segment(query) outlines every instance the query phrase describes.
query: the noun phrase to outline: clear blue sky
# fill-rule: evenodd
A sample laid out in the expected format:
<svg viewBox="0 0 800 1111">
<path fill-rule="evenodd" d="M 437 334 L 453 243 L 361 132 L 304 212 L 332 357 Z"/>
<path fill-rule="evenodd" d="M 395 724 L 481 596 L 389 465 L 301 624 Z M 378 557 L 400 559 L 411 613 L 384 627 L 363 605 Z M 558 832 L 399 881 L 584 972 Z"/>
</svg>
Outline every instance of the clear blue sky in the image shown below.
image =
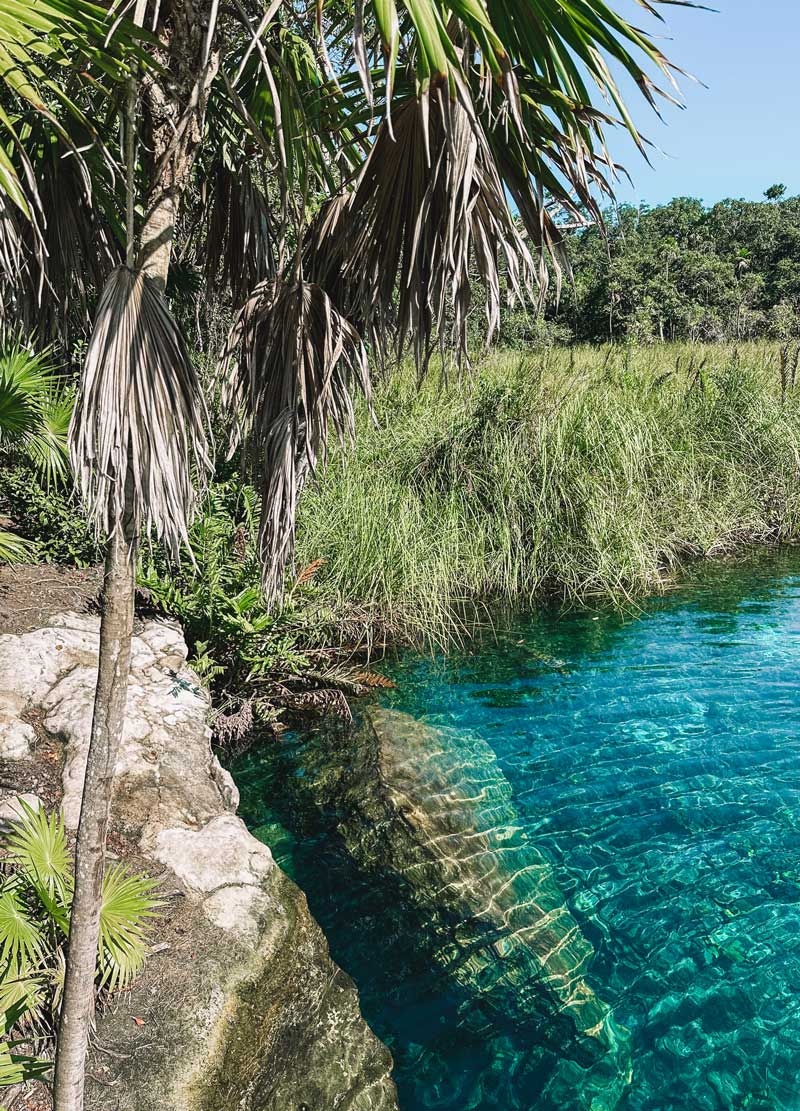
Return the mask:
<svg viewBox="0 0 800 1111">
<path fill-rule="evenodd" d="M 649 17 L 634 0 L 611 0 L 613 6 L 633 22 L 659 36 L 659 45 L 672 60 L 704 82 L 707 88 L 685 79 L 680 82 L 686 106 L 682 111 L 665 104 L 663 125 L 626 85 L 639 129 L 661 149 L 651 152 L 652 170 L 623 136 L 612 136 L 609 145 L 613 156 L 625 165 L 634 181 L 634 188 L 621 181 L 617 192 L 621 201 L 659 203 L 678 195 L 698 196 L 710 204 L 726 196 L 759 199 L 769 184 L 784 182 L 789 194 L 800 194 L 800 2 L 796 0 L 708 0 L 717 13 L 663 5 L 666 27 Z"/>
</svg>

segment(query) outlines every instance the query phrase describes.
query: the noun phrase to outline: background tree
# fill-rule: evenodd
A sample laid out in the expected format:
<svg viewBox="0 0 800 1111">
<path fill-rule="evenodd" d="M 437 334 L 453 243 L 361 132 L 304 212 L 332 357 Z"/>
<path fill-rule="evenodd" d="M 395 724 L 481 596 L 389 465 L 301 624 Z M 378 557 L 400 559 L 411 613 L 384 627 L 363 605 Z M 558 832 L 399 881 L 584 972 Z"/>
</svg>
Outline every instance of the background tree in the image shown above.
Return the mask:
<svg viewBox="0 0 800 1111">
<path fill-rule="evenodd" d="M 572 340 L 595 342 L 622 341 L 641 329 L 646 318 L 652 337 L 665 340 L 736 340 L 772 335 L 772 311 L 779 305 L 796 314 L 800 301 L 800 198 L 781 196 L 772 201 L 723 200 L 710 207 L 693 198 L 678 198 L 654 208 L 626 206 L 605 213 L 605 227 L 594 226 L 569 233 L 564 241 L 574 287 L 559 300 L 551 292 L 545 303 L 545 318 L 570 329 Z"/>
</svg>

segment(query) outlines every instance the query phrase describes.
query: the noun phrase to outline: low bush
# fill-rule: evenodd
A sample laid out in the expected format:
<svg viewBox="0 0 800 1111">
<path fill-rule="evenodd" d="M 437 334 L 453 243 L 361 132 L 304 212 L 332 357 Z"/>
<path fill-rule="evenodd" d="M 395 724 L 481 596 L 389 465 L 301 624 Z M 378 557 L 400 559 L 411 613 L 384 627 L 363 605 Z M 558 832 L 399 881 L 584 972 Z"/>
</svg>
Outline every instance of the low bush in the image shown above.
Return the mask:
<svg viewBox="0 0 800 1111">
<path fill-rule="evenodd" d="M 47 485 L 28 464 L 19 463 L 0 470 L 0 515 L 11 519 L 15 532 L 27 542 L 27 557 L 50 563 L 70 564 L 80 567 L 92 566 L 102 560 L 102 549 L 84 517 L 77 499 L 67 482 Z"/>
</svg>

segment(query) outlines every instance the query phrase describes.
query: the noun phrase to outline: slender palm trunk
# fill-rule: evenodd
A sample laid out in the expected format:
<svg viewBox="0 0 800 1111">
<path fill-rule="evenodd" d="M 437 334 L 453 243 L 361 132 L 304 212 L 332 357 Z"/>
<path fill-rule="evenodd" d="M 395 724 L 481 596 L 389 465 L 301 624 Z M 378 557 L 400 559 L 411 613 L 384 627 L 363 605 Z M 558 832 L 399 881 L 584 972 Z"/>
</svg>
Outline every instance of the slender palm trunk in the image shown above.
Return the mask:
<svg viewBox="0 0 800 1111">
<path fill-rule="evenodd" d="M 54 1087 L 54 1111 L 83 1111 L 85 1057 L 94 1010 L 94 986 L 106 845 L 114 772 L 125 720 L 134 611 L 136 555 L 138 539 L 131 525 L 132 484 L 128 475 L 125 520 L 117 521 L 106 553 L 98 674 L 93 720 L 76 845 L 75 887 L 71 917 L 66 979 L 59 1026 Z M 218 53 L 201 49 L 209 30 L 210 13 L 184 7 L 171 10 L 172 30 L 164 42 L 164 67 L 179 78 L 180 95 L 169 99 L 153 81 L 149 87 L 150 106 L 145 147 L 152 156 L 148 202 L 140 231 L 138 264 L 164 291 L 169 271 L 176 216 L 202 134 L 207 95 L 218 65 Z M 132 83 L 128 108 L 128 242 L 127 265 L 134 266 L 133 203 L 133 116 L 139 92 Z M 144 0 L 137 0 L 136 23 L 143 23 Z"/>
<path fill-rule="evenodd" d="M 134 607 L 136 541 L 122 520 L 109 543 L 105 565 L 103 617 L 101 622 L 98 675 L 91 735 L 76 848 L 75 885 L 70 930 L 69 951 L 59 1029 L 54 1091 L 55 1111 L 80 1111 L 83 1107 L 85 1054 L 94 1011 L 94 983 L 98 941 L 102 883 L 105 870 L 105 850 L 113 777 L 125 719 Z"/>
</svg>

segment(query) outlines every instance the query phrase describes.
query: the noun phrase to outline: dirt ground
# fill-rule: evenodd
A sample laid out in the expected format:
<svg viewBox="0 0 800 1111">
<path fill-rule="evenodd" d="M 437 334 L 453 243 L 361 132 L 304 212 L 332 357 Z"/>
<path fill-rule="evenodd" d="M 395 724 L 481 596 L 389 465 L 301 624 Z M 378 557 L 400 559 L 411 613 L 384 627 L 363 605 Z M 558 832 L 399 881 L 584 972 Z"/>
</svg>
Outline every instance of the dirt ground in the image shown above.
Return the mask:
<svg viewBox="0 0 800 1111">
<path fill-rule="evenodd" d="M 81 569 L 43 565 L 21 565 L 0 567 L 0 633 L 22 634 L 41 627 L 54 615 L 68 611 L 85 612 L 96 606 L 102 580 L 102 568 Z"/>
</svg>

